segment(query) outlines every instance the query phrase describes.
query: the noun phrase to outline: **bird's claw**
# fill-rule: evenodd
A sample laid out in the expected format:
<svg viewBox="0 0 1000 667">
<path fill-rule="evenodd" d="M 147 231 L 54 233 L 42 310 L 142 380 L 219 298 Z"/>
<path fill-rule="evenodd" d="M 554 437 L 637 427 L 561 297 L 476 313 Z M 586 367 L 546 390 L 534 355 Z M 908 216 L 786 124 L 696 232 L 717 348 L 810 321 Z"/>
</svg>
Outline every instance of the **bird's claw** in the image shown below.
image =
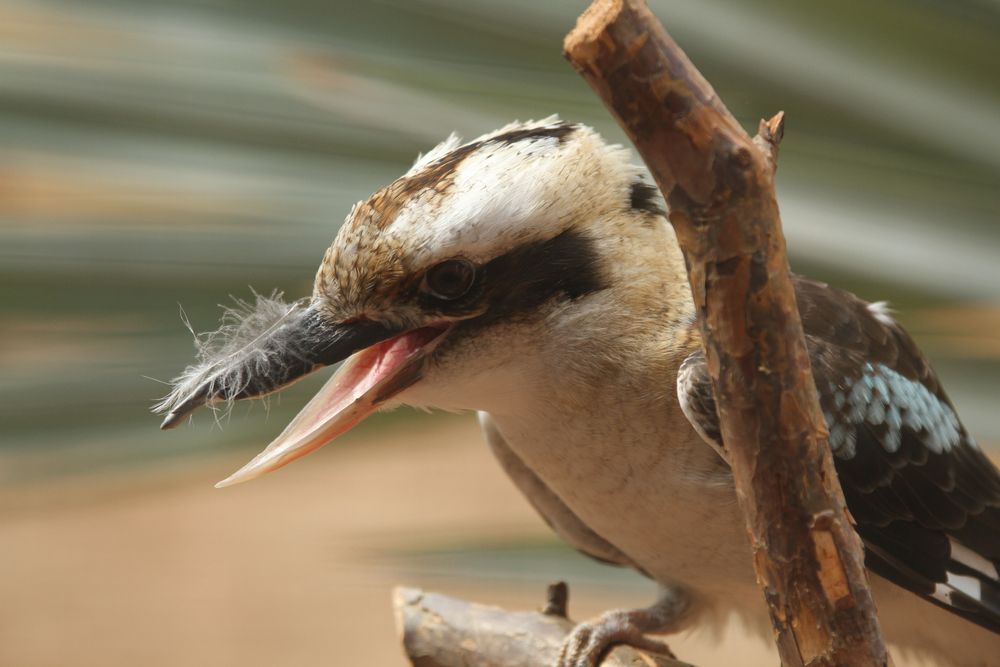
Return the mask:
<svg viewBox="0 0 1000 667">
<path fill-rule="evenodd" d="M 570 633 L 563 642 L 555 667 L 597 667 L 607 652 L 615 645 L 624 644 L 637 649 L 673 658 L 675 657 L 665 642 L 651 638 L 644 634 L 632 617 L 633 612 L 621 610 L 617 610 L 604 613 L 594 621 L 580 623 Z"/>
</svg>

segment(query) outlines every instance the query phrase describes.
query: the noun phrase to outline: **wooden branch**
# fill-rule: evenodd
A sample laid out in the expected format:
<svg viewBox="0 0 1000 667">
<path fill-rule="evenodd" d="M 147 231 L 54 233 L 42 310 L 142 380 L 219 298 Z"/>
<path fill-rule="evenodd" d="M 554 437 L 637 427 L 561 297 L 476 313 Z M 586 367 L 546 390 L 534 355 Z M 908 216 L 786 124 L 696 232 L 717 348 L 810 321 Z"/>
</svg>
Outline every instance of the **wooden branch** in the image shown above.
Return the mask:
<svg viewBox="0 0 1000 667">
<path fill-rule="evenodd" d="M 769 608 L 782 661 L 788 667 L 803 665 L 886 665 L 888 660 L 867 582 L 860 542 L 849 522 L 831 456 L 789 274 L 772 178 L 784 122 L 781 114 L 761 125 L 760 135 L 752 141 L 706 81 L 641 0 L 595 0 L 565 40 L 565 56 L 596 91 L 634 143 L 664 195 L 687 264 L 723 434 L 750 537 L 755 569 Z"/>
<path fill-rule="evenodd" d="M 501 609 L 462 601 L 439 594 L 404 588 L 395 589 L 393 599 L 397 628 L 401 633 L 405 653 L 414 667 L 548 667 L 554 665 L 564 638 L 575 625 L 566 618 L 566 584 L 556 584 L 549 587 L 547 604 L 542 612 L 507 612 Z M 679 661 L 638 651 L 629 647 L 620 646 L 613 649 L 602 663 L 602 667 L 692 667 Z"/>
</svg>

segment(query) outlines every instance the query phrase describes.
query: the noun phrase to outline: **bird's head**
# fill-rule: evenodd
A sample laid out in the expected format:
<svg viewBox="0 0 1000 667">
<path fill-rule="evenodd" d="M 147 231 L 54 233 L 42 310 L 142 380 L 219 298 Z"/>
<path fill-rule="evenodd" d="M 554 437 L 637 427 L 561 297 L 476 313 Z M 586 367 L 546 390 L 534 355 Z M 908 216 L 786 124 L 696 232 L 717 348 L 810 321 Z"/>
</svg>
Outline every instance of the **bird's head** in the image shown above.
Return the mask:
<svg viewBox="0 0 1000 667">
<path fill-rule="evenodd" d="M 403 404 L 452 409 L 515 409 L 538 378 L 529 361 L 545 347 L 568 349 L 587 327 L 600 327 L 623 300 L 643 299 L 643 289 L 614 290 L 615 285 L 648 286 L 650 291 L 669 290 L 662 272 L 649 268 L 655 254 L 679 262 L 668 242 L 653 248 L 669 234 L 659 194 L 623 148 L 606 145 L 592 129 L 554 119 L 512 125 L 462 145 L 454 136 L 420 158 L 408 173 L 353 208 L 318 268 L 312 298 L 291 304 L 263 298 L 203 344 L 199 360 L 175 381 L 173 390 L 155 409 L 166 414 L 164 429 L 176 425 L 200 405 L 266 395 L 323 366 L 345 361 L 340 368 L 282 433 L 259 456 L 219 485 L 226 485 L 258 477 L 324 445 L 380 408 Z"/>
</svg>

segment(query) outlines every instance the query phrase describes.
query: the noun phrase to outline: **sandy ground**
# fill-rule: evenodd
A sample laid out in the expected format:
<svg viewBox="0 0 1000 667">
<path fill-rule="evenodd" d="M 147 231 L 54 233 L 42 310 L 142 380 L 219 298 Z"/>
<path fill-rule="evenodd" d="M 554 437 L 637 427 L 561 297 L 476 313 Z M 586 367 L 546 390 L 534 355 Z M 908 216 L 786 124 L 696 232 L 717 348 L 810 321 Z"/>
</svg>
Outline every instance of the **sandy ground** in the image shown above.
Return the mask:
<svg viewBox="0 0 1000 667">
<path fill-rule="evenodd" d="M 541 539 L 548 532 L 490 459 L 473 418 L 423 419 L 363 433 L 341 447 L 331 447 L 263 480 L 219 491 L 211 485 L 244 462 L 247 450 L 160 465 L 139 471 L 62 479 L 0 491 L 0 665 L 32 666 L 53 665 L 404 665 L 390 607 L 390 589 L 397 584 L 416 585 L 511 608 L 533 608 L 539 605 L 543 587 L 489 577 L 431 575 L 399 568 L 371 556 L 373 549 L 408 548 L 452 540 Z M 699 665 L 774 665 L 765 645 L 732 632 L 721 648 L 710 638 L 677 638 L 671 643 L 680 657 Z M 625 591 L 575 584 L 571 578 L 573 616 L 582 618 L 614 606 L 643 604 L 651 600 L 652 590 L 633 585 Z"/>
</svg>

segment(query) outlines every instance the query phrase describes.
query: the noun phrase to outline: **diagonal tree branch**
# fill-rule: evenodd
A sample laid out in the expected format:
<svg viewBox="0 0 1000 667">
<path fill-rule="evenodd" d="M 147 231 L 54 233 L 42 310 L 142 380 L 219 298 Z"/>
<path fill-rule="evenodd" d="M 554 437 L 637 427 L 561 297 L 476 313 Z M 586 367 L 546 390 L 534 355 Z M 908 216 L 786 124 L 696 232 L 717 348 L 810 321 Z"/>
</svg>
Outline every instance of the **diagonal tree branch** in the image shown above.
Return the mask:
<svg viewBox="0 0 1000 667">
<path fill-rule="evenodd" d="M 833 464 L 789 274 L 773 179 L 783 122 L 781 113 L 761 125 L 758 136 L 751 140 L 706 81 L 641 0 L 595 0 L 565 40 L 565 56 L 594 89 L 630 137 L 652 173 L 669 206 L 670 216 L 687 262 L 723 434 L 750 537 L 755 569 L 770 612 L 782 661 L 788 667 L 804 665 L 882 666 L 888 662 L 865 572 L 860 541 L 851 527 Z"/>
</svg>

